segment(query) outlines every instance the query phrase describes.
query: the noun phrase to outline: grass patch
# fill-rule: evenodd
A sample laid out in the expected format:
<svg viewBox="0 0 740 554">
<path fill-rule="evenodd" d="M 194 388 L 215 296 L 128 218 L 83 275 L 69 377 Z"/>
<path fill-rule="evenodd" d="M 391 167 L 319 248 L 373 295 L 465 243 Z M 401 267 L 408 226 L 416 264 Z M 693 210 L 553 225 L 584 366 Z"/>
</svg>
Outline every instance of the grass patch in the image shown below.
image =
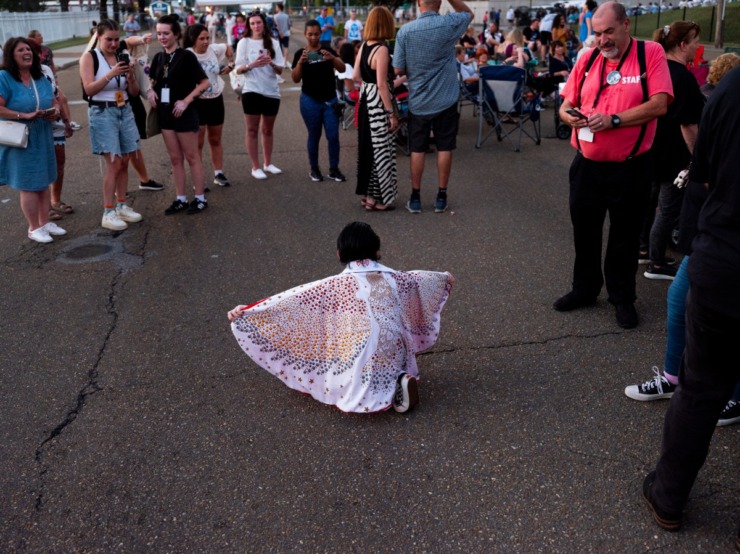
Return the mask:
<svg viewBox="0 0 740 554">
<path fill-rule="evenodd" d="M 710 6 L 673 10 L 661 13 L 659 22 L 660 28 L 675 21 L 688 20 L 698 23 L 701 28 L 701 42 L 707 44 L 714 44 L 716 19 L 720 15 L 717 9 Z M 724 44 L 731 47 L 740 44 L 740 3 L 734 2 L 726 5 L 724 25 Z M 631 33 L 640 38 L 651 39 L 653 31 L 658 27 L 658 14 L 646 14 L 631 18 Z M 714 20 L 711 18 L 714 9 Z"/>
<path fill-rule="evenodd" d="M 47 46 L 53 50 L 67 47 L 80 45 L 87 44 L 90 39 L 90 36 L 80 36 L 60 41 L 48 43 Z"/>
</svg>

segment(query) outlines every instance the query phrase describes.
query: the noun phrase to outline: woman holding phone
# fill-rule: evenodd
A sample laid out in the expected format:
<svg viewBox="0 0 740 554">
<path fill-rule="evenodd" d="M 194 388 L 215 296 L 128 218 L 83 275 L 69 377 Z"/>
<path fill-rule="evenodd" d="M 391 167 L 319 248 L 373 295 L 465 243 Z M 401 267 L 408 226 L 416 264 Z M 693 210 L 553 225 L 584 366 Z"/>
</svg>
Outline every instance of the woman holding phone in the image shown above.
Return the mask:
<svg viewBox="0 0 740 554">
<path fill-rule="evenodd" d="M 245 76 L 241 99 L 246 122 L 246 148 L 252 164 L 251 174 L 256 179 L 265 180 L 268 172 L 275 175 L 283 172 L 272 163 L 273 130 L 280 103 L 280 95 L 278 77 L 282 72 L 285 62 L 279 42 L 270 36 L 265 16 L 259 12 L 248 13 L 247 28 L 244 38 L 238 42 L 235 62 L 237 74 Z M 259 160 L 258 137 L 261 134 L 264 163 L 260 168 Z"/>
<path fill-rule="evenodd" d="M 324 180 L 318 164 L 319 144 L 323 128 L 327 138 L 329 154 L 329 168 L 328 178 L 332 180 L 342 182 L 347 180 L 339 169 L 340 144 L 339 139 L 339 117 L 334 105 L 338 102 L 336 93 L 335 70 L 340 73 L 345 72 L 345 64 L 332 48 L 323 48 L 320 42 L 321 24 L 316 20 L 308 20 L 305 25 L 305 36 L 307 45 L 296 52 L 293 62 L 292 79 L 295 84 L 301 82 L 300 111 L 308 132 L 307 147 L 310 166 L 310 179 L 316 183 Z"/>
<path fill-rule="evenodd" d="M 84 55 L 80 61 L 80 74 L 84 90 L 89 99 L 88 116 L 92 153 L 101 155 L 105 165 L 103 185 L 104 212 L 100 226 L 115 231 L 121 231 L 127 228 L 129 223 L 141 221 L 142 216 L 126 205 L 129 155 L 139 150 L 139 135 L 128 95 L 139 95 L 139 87 L 134 74 L 134 66 L 117 55 L 120 39 L 119 25 L 113 20 L 102 20 L 97 27 L 97 47 L 88 55 Z"/>
</svg>

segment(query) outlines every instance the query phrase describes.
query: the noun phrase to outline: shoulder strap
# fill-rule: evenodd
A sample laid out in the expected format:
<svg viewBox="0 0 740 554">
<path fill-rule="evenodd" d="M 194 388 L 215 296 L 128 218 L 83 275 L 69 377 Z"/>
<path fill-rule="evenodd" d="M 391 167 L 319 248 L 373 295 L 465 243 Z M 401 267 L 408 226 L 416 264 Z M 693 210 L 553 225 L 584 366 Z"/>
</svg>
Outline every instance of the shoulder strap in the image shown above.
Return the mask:
<svg viewBox="0 0 740 554">
<path fill-rule="evenodd" d="M 581 91 L 586 78 L 591 68 L 600 54 L 599 48 L 594 47 L 585 68 L 580 82 L 578 88 L 577 98 L 577 102 L 576 106 L 579 107 L 580 105 L 580 101 Z"/>
<path fill-rule="evenodd" d="M 99 67 L 99 60 L 98 56 L 93 48 L 87 51 L 92 56 L 93 62 L 93 77 L 97 74 Z M 89 103 L 91 99 L 85 91 L 84 86 L 82 86 L 82 98 L 85 101 Z M 82 85 L 82 79 L 80 84 Z"/>
<path fill-rule="evenodd" d="M 96 75 L 98 71 L 99 67 L 99 59 L 94 49 L 92 49 L 88 52 L 92 55 L 93 61 L 93 66 L 94 70 L 93 74 Z"/>
</svg>

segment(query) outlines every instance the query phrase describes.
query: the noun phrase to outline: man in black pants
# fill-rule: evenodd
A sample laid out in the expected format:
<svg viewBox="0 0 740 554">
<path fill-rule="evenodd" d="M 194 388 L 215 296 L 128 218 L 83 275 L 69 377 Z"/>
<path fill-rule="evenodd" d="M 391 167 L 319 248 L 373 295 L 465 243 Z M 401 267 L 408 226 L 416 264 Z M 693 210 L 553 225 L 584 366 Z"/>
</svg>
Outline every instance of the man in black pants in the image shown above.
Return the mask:
<svg viewBox="0 0 740 554">
<path fill-rule="evenodd" d="M 688 267 L 691 286 L 687 301 L 686 328 L 686 345 L 679 372 L 679 385 L 670 402 L 664 425 L 662 451 L 656 469 L 647 475 L 643 484 L 643 495 L 658 525 L 667 530 L 677 531 L 682 524 L 682 513 L 697 475 L 705 460 L 718 417 L 731 395 L 736 381 L 740 376 L 740 364 L 737 357 L 737 345 L 740 341 L 740 237 L 740 174 L 737 170 L 737 156 L 740 151 L 740 105 L 737 101 L 737 91 L 740 87 L 740 68 L 736 68 L 724 77 L 709 100 L 703 114 L 693 158 L 691 179 L 708 185 L 709 195 L 700 213 L 698 229 Z M 740 549 L 740 535 L 736 540 L 736 547 Z"/>
</svg>

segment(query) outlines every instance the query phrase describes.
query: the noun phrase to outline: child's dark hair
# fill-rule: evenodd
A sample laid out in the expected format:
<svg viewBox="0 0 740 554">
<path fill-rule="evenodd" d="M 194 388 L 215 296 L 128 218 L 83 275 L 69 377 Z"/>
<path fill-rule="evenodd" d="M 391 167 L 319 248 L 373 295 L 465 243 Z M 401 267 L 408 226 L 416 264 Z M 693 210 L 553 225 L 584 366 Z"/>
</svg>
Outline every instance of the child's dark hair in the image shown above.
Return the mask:
<svg viewBox="0 0 740 554">
<path fill-rule="evenodd" d="M 379 259 L 380 239 L 378 236 L 368 224 L 361 222 L 354 222 L 347 225 L 341 232 L 337 240 L 337 247 L 341 263 L 346 264 L 353 261 L 368 259 L 376 261 Z"/>
</svg>

